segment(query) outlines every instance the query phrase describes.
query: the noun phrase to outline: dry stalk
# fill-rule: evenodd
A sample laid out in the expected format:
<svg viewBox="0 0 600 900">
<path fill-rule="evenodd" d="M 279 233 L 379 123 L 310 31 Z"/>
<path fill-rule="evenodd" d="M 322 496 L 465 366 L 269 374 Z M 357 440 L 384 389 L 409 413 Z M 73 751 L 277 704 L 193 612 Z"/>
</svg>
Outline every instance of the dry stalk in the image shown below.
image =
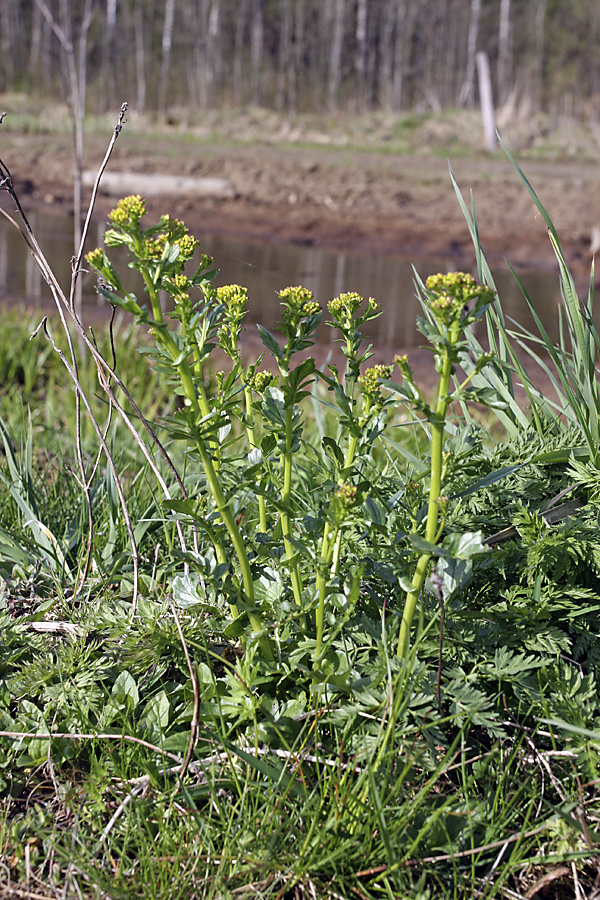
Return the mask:
<svg viewBox="0 0 600 900">
<path fill-rule="evenodd" d="M 106 733 L 49 732 L 32 732 L 0 731 L 0 737 L 6 737 L 14 739 L 22 739 L 26 738 L 30 739 L 41 740 L 67 739 L 74 740 L 113 740 L 133 743 L 155 752 L 175 762 L 180 766 L 182 762 L 181 758 L 176 755 L 140 738 L 130 735 Z"/>
<path fill-rule="evenodd" d="M 65 317 L 66 312 L 76 324 L 81 334 L 83 329 L 71 302 L 66 297 L 50 265 L 44 255 L 17 195 L 10 172 L 4 163 L 0 160 L 0 189 L 6 190 L 14 201 L 24 227 L 22 229 L 12 216 L 2 209 L 0 211 L 21 233 L 25 239 L 39 268 L 51 291 L 68 344 L 71 363 L 69 367 L 65 356 L 52 340 L 53 348 L 58 352 L 76 386 L 76 452 L 80 476 L 80 484 L 85 496 L 88 516 L 88 533 L 86 555 L 86 561 L 74 591 L 75 598 L 87 576 L 93 538 L 93 519 L 90 486 L 90 480 L 87 476 L 83 456 L 81 438 L 81 401 L 83 401 L 90 416 L 94 429 L 99 437 L 112 471 L 118 481 L 118 476 L 106 444 L 102 439 L 100 428 L 79 382 L 77 360 L 71 333 Z M 106 156 L 100 169 L 103 173 L 117 137 L 121 130 L 127 104 L 122 104 L 119 116 Z M 132 607 L 136 606 L 138 585 L 137 554 L 133 532 L 129 521 L 128 533 L 132 542 L 132 554 L 134 562 L 134 582 Z M 81 255 L 89 226 L 91 211 L 86 220 L 86 228 L 81 236 L 80 249 L 76 258 Z M 119 494 L 126 523 L 129 516 L 122 489 Z M 71 297 L 73 293 L 76 276 L 72 273 L 71 286 Z M 44 321 L 44 333 L 49 337 Z"/>
<path fill-rule="evenodd" d="M 77 375 L 77 361 L 71 334 L 64 313 L 65 308 L 72 316 L 65 296 L 52 269 L 45 258 L 16 193 L 10 172 L 0 159 L 0 189 L 7 191 L 15 203 L 24 228 L 5 210 L 0 207 L 0 213 L 20 231 L 26 242 L 41 273 L 49 287 L 58 311 L 68 344 L 72 370 Z M 93 534 L 93 522 L 90 486 L 86 475 L 81 443 L 80 410 L 80 395 L 76 390 L 76 452 L 80 477 L 80 484 L 85 496 L 88 516 L 88 552 L 86 552 L 86 560 L 90 555 L 90 550 Z M 82 578 L 80 578 L 74 592 L 75 598 L 80 588 Z M 84 568 L 83 577 L 87 574 Z"/>
<path fill-rule="evenodd" d="M 81 262 L 101 179 L 108 163 L 117 138 L 123 127 L 127 106 L 124 102 L 104 158 L 98 170 L 83 229 L 79 248 L 73 260 L 70 298 L 65 296 L 51 267 L 43 253 L 16 193 L 9 170 L 0 159 L 0 189 L 6 190 L 15 202 L 23 227 L 5 210 L 0 208 L 0 212 L 20 231 L 51 291 L 69 346 L 70 364 L 47 332 L 45 320 L 42 324 L 46 335 L 60 356 L 76 387 L 76 448 L 81 486 L 85 495 L 88 514 L 88 539 L 85 563 L 74 593 L 75 598 L 86 579 L 90 561 L 93 536 L 93 523 L 90 486 L 97 464 L 93 466 L 91 476 L 87 477 L 82 453 L 81 436 L 80 403 L 84 404 L 114 478 L 132 550 L 134 569 L 134 580 L 132 604 L 132 615 L 136 610 L 138 587 L 138 553 L 125 497 L 116 469 L 105 439 L 79 381 L 75 351 L 66 316 L 72 321 L 80 339 L 92 355 L 97 367 L 99 381 L 109 400 L 109 415 L 114 408 L 136 441 L 167 499 L 171 499 L 172 495 L 152 455 L 132 421 L 116 398 L 111 381 L 120 388 L 143 427 L 169 467 L 183 496 L 187 496 L 182 480 L 161 442 L 115 371 L 114 364 L 110 366 L 98 351 L 94 340 L 89 338 L 75 310 L 73 302 L 75 284 L 81 272 Z M 178 521 L 176 525 L 182 552 L 187 552 L 182 526 Z M 194 546 L 197 550 L 197 535 L 194 531 Z"/>
<path fill-rule="evenodd" d="M 190 729 L 190 735 L 188 745 L 180 773 L 180 778 L 183 778 L 190 762 L 192 754 L 197 743 L 199 734 L 199 722 L 200 694 L 198 673 L 196 667 L 192 665 L 188 649 L 177 612 L 173 600 L 170 600 L 171 609 L 181 642 L 193 687 L 194 695 L 194 701 L 193 714 Z"/>
<path fill-rule="evenodd" d="M 70 365 L 63 351 L 58 348 L 54 340 L 47 330 L 47 317 L 44 317 L 40 326 L 51 343 L 67 370 L 75 386 L 77 392 L 85 406 L 91 422 L 106 458 L 114 480 L 131 546 L 132 554 L 134 579 L 132 601 L 132 616 L 135 612 L 137 604 L 139 572 L 139 556 L 131 519 L 120 478 L 117 471 L 115 463 L 99 424 L 94 414 L 89 401 L 81 385 L 76 368 Z M 89 492 L 89 483 L 86 479 L 85 484 Z"/>
</svg>

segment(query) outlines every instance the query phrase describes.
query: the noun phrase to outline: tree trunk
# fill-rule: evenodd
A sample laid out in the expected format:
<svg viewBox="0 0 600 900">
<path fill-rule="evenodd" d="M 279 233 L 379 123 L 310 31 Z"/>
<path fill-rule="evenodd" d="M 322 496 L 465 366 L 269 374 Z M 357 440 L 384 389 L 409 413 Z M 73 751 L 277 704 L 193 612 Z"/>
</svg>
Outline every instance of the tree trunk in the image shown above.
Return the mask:
<svg viewBox="0 0 600 900">
<path fill-rule="evenodd" d="M 31 38 L 29 58 L 29 88 L 33 88 L 38 78 L 43 77 L 41 62 L 45 51 L 42 49 L 44 45 L 44 29 L 45 21 L 38 6 L 34 3 L 32 11 L 31 28 Z"/>
<path fill-rule="evenodd" d="M 222 79 L 222 60 L 220 43 L 221 21 L 221 11 L 220 0 L 213 0 L 210 10 L 208 22 L 208 45 L 209 67 L 210 72 L 209 76 L 213 95 L 214 96 L 220 87 Z"/>
<path fill-rule="evenodd" d="M 365 106 L 367 94 L 367 0 L 358 0 L 355 35 L 356 43 L 356 56 L 355 61 L 356 83 L 356 97 L 357 107 L 361 108 Z"/>
<path fill-rule="evenodd" d="M 187 111 L 189 115 L 198 108 L 199 70 L 199 55 L 196 51 L 196 38 L 199 28 L 197 12 L 197 7 L 193 0 L 185 0 L 182 14 L 186 37 L 184 44 L 187 63 L 185 67 L 185 71 L 188 88 Z"/>
<path fill-rule="evenodd" d="M 378 79 L 379 83 L 379 100 L 382 106 L 389 109 L 391 105 L 391 88 L 393 69 L 393 58 L 395 11 L 396 4 L 391 0 L 387 1 L 382 24 Z"/>
<path fill-rule="evenodd" d="M 104 99 L 104 107 L 108 109 L 114 107 L 115 101 L 116 79 L 115 80 L 116 68 L 115 37 L 116 33 L 117 0 L 106 0 L 106 23 L 105 32 L 104 65 L 105 75 L 103 80 L 106 87 L 106 95 Z"/>
<path fill-rule="evenodd" d="M 175 5 L 175 0 L 165 0 L 165 12 L 163 24 L 161 47 L 161 62 L 158 101 L 158 110 L 160 115 L 164 116 L 166 112 L 168 94 L 171 58 Z"/>
<path fill-rule="evenodd" d="M 294 33 L 292 56 L 292 63 L 290 87 L 290 101 L 293 112 L 297 111 L 299 98 L 306 94 L 306 84 L 303 91 L 301 88 L 307 73 L 302 71 L 305 35 L 305 0 L 295 0 Z"/>
<path fill-rule="evenodd" d="M 481 7 L 481 0 L 471 0 L 470 9 L 470 16 L 467 42 L 466 59 L 466 72 L 464 81 L 459 96 L 459 105 L 471 105 L 473 98 L 475 71 L 475 59 L 476 55 Z"/>
<path fill-rule="evenodd" d="M 13 42 L 17 40 L 17 36 L 13 27 L 14 11 L 14 5 L 12 0 L 2 0 L 0 7 L 0 29 L 1 33 L 0 44 L 2 55 L 2 70 L 0 73 L 3 77 L 3 90 L 11 90 L 13 86 L 15 75 L 15 53 Z"/>
<path fill-rule="evenodd" d="M 535 15 L 535 31 L 534 36 L 535 48 L 534 59 L 535 63 L 534 77 L 534 81 L 532 93 L 534 108 L 536 111 L 542 107 L 543 91 L 544 56 L 545 34 L 545 20 L 547 4 L 547 0 L 537 0 Z"/>
<path fill-rule="evenodd" d="M 341 79 L 341 66 L 342 50 L 344 31 L 344 0 L 331 0 L 333 11 L 333 30 L 329 61 L 328 84 L 328 105 L 330 110 L 335 110 L 338 100 L 338 96 Z"/>
<path fill-rule="evenodd" d="M 488 55 L 484 52 L 480 51 L 476 55 L 480 101 L 484 131 L 485 145 L 488 152 L 494 152 L 496 148 L 496 131 L 490 69 Z"/>
<path fill-rule="evenodd" d="M 497 92 L 499 104 L 505 103 L 510 93 L 511 85 L 511 57 L 510 34 L 510 10 L 511 0 L 501 0 L 498 33 L 498 56 L 497 77 L 498 81 Z"/>
<path fill-rule="evenodd" d="M 254 106 L 260 105 L 262 99 L 261 82 L 261 68 L 263 48 L 264 22 L 264 0 L 253 0 L 251 32 L 251 70 L 250 74 L 251 96 L 251 101 Z"/>
<path fill-rule="evenodd" d="M 136 105 L 138 113 L 144 113 L 146 106 L 146 72 L 145 49 L 145 33 L 143 9 L 143 0 L 135 0 L 134 16 L 135 48 L 136 78 Z"/>
<path fill-rule="evenodd" d="M 74 248 L 76 256 L 81 242 L 82 226 L 83 124 L 84 120 L 87 80 L 87 38 L 93 15 L 94 0 L 85 0 L 82 16 L 79 26 L 77 53 L 73 41 L 73 28 L 74 18 L 70 0 L 60 0 L 60 25 L 55 18 L 44 0 L 34 0 L 51 27 L 59 43 L 68 74 L 69 105 L 73 122 L 75 167 L 74 176 Z M 82 305 L 81 280 L 76 272 L 70 299 L 77 315 L 81 321 Z"/>
<path fill-rule="evenodd" d="M 402 107 L 405 69 L 407 65 L 407 50 L 412 40 L 412 33 L 415 16 L 408 15 L 407 0 L 399 0 L 396 9 L 396 18 L 394 52 L 392 84 L 392 108 L 399 111 Z"/>
<path fill-rule="evenodd" d="M 240 0 L 236 14 L 236 19 L 234 35 L 233 68 L 233 86 L 234 98 L 236 105 L 240 106 L 244 101 L 245 88 L 244 81 L 244 62 L 246 42 L 246 29 L 250 0 Z"/>
<path fill-rule="evenodd" d="M 280 24 L 279 33 L 277 71 L 276 110 L 282 111 L 288 98 L 288 86 L 289 70 L 291 55 L 291 0 L 280 0 L 279 4 L 280 14 Z"/>
</svg>

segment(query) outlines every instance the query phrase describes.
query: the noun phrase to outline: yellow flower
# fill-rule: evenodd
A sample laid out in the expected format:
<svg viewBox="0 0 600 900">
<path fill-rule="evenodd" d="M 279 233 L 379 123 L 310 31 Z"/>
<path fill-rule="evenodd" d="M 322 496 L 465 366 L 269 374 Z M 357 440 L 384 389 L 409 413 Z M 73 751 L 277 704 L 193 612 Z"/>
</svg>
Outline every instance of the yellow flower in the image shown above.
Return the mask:
<svg viewBox="0 0 600 900">
<path fill-rule="evenodd" d="M 145 213 L 145 200 L 139 195 L 131 195 L 121 199 L 118 203 L 116 208 L 109 213 L 109 220 L 118 226 L 125 227 L 137 224 Z"/>
</svg>

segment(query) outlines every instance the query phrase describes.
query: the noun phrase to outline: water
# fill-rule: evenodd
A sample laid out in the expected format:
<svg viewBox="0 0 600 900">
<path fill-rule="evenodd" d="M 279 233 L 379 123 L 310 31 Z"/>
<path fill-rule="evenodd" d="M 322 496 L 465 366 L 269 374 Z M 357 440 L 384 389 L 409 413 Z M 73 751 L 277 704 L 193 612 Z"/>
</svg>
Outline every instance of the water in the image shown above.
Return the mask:
<svg viewBox="0 0 600 900">
<path fill-rule="evenodd" d="M 280 313 L 277 291 L 289 285 L 304 284 L 322 304 L 343 291 L 355 291 L 366 297 L 373 296 L 382 306 L 384 314 L 369 325 L 369 336 L 380 350 L 392 353 L 401 348 L 421 343 L 422 339 L 416 329 L 415 320 L 420 311 L 415 297 L 413 263 L 423 280 L 432 273 L 457 269 L 453 258 L 418 259 L 399 256 L 367 254 L 354 250 L 336 250 L 218 237 L 202 237 L 202 251 L 212 254 L 221 270 L 215 284 L 240 283 L 249 288 L 249 321 L 258 321 L 266 327 L 272 327 Z M 22 300 L 47 310 L 54 309 L 50 292 L 20 233 L 0 216 L 0 301 L 8 304 Z M 69 286 L 72 249 L 72 220 L 66 215 L 45 210 L 31 212 L 30 221 L 40 244 L 65 290 Z M 547 329 L 555 340 L 558 336 L 557 306 L 560 298 L 557 273 L 519 272 Z M 506 315 L 529 327 L 532 323 L 520 291 L 507 269 L 493 272 Z M 94 290 L 95 280 L 91 274 L 84 279 L 84 320 L 98 322 L 109 308 Z M 104 222 L 92 225 L 90 248 L 101 244 Z M 131 273 L 129 290 L 140 291 L 137 273 Z"/>
</svg>

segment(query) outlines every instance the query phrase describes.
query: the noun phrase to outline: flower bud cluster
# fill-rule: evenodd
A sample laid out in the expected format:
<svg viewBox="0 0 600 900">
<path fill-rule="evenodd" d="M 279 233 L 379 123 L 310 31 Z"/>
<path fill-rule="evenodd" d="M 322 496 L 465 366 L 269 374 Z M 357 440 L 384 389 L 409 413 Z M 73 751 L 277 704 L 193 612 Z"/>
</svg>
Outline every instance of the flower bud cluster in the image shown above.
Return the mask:
<svg viewBox="0 0 600 900">
<path fill-rule="evenodd" d="M 406 355 L 396 355 L 394 358 L 394 362 L 398 367 L 400 371 L 403 378 L 412 383 L 414 379 L 412 369 L 410 365 L 408 360 L 408 356 Z"/>
<path fill-rule="evenodd" d="M 144 199 L 139 195 L 130 195 L 120 200 L 115 209 L 109 213 L 109 219 L 115 225 L 122 228 L 128 228 L 138 225 L 140 220 L 146 212 Z"/>
<path fill-rule="evenodd" d="M 106 255 L 102 248 L 96 248 L 86 254 L 86 259 L 89 264 L 94 267 L 99 269 L 103 266 L 105 261 Z"/>
<path fill-rule="evenodd" d="M 272 373 L 265 370 L 262 370 L 255 373 L 249 380 L 249 386 L 259 394 L 264 393 L 265 389 L 270 386 L 274 385 L 278 382 L 278 377 Z"/>
<path fill-rule="evenodd" d="M 181 302 L 189 299 L 190 295 L 189 292 L 192 286 L 191 280 L 184 273 L 178 273 L 165 280 L 166 285 L 170 288 L 170 292 L 176 302 Z"/>
<path fill-rule="evenodd" d="M 182 264 L 191 258 L 199 244 L 198 240 L 189 234 L 188 228 L 183 222 L 168 215 L 162 215 L 159 224 L 164 230 L 153 238 L 147 238 L 145 242 L 145 249 L 147 257 L 157 260 L 161 258 L 166 245 L 177 245 L 179 249 L 178 263 Z"/>
<path fill-rule="evenodd" d="M 390 379 L 394 368 L 390 365 L 385 365 L 379 364 L 366 370 L 364 374 L 359 377 L 359 381 L 363 394 L 373 399 L 378 399 L 380 396 L 380 390 L 379 379 Z"/>
<path fill-rule="evenodd" d="M 87 253 L 85 258 L 90 265 L 95 268 L 101 277 L 108 286 L 114 290 L 121 290 L 121 282 L 118 274 L 102 248 L 97 248 Z"/>
<path fill-rule="evenodd" d="M 355 315 L 364 301 L 363 297 L 357 293 L 353 292 L 343 293 L 331 300 L 328 304 L 329 311 L 335 323 L 343 331 L 350 329 L 353 324 L 353 320 Z M 379 305 L 371 296 L 367 302 L 367 307 L 361 321 L 371 318 L 379 311 Z"/>
<path fill-rule="evenodd" d="M 330 502 L 328 514 L 329 521 L 335 528 L 339 529 L 347 518 L 350 511 L 362 503 L 363 495 L 356 486 L 348 482 L 343 482 L 338 488 L 333 495 Z"/>
<path fill-rule="evenodd" d="M 320 310 L 319 304 L 313 300 L 313 292 L 301 286 L 292 286 L 284 289 L 279 292 L 280 300 L 286 305 L 282 317 L 287 321 L 291 321 L 318 314 Z"/>
<path fill-rule="evenodd" d="M 216 291 L 217 301 L 232 311 L 237 310 L 241 311 L 245 308 L 248 298 L 248 289 L 237 284 L 232 284 L 218 287 Z"/>
<path fill-rule="evenodd" d="M 355 506 L 358 500 L 359 494 L 357 486 L 347 482 L 344 482 L 335 493 L 335 497 L 341 502 L 345 509 L 349 509 Z"/>
<path fill-rule="evenodd" d="M 317 301 L 308 301 L 302 306 L 301 313 L 304 316 L 308 316 L 317 315 L 320 311 L 320 307 Z"/>
<path fill-rule="evenodd" d="M 462 272 L 452 272 L 445 274 L 438 274 L 430 276 L 426 281 L 425 285 L 428 292 L 428 305 L 436 318 L 444 325 L 449 325 L 454 322 L 458 322 L 465 314 L 466 304 L 475 300 L 475 306 L 480 307 L 482 303 L 491 301 L 494 295 L 493 290 L 478 284 L 472 275 Z"/>
</svg>

